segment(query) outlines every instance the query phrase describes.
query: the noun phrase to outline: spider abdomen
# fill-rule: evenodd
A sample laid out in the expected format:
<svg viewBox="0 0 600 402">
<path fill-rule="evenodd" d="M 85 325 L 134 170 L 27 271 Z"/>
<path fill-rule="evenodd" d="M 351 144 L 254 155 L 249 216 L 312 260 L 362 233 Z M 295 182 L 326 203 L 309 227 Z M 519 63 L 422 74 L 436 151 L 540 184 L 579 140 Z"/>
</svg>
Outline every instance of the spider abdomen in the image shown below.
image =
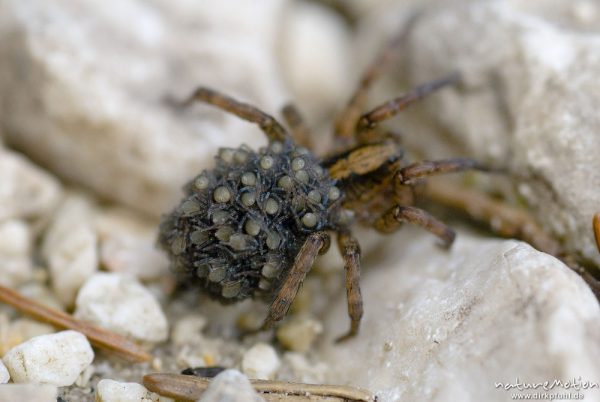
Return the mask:
<svg viewBox="0 0 600 402">
<path fill-rule="evenodd" d="M 334 218 L 339 208 L 340 192 L 335 183 L 310 152 L 291 143 L 274 142 L 256 152 L 245 146 L 236 149 L 222 148 L 216 158 L 216 167 L 209 171 L 204 171 L 184 187 L 185 196 L 180 205 L 164 218 L 160 228 L 159 243 L 170 257 L 173 268 L 180 278 L 197 282 L 213 297 L 223 302 L 235 302 L 252 296 L 270 300 L 279 288 L 307 236 L 316 231 L 334 229 Z"/>
</svg>

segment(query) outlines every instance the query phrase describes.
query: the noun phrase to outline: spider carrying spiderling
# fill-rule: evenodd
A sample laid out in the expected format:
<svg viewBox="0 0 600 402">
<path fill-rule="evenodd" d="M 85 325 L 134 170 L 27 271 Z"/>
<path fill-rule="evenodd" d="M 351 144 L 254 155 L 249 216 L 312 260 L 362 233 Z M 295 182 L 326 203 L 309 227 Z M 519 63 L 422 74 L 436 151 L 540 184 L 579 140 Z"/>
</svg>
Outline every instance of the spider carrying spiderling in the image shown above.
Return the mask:
<svg viewBox="0 0 600 402">
<path fill-rule="evenodd" d="M 367 69 L 356 92 L 337 120 L 335 130 L 335 150 L 321 160 L 310 149 L 310 137 L 297 110 L 291 105 L 282 110 L 290 132 L 273 117 L 256 108 L 204 87 L 198 88 L 184 104 L 200 101 L 217 107 L 258 125 L 268 138 L 268 145 L 256 151 L 245 146 L 219 149 L 215 169 L 202 172 L 184 187 L 185 196 L 180 205 L 163 219 L 158 242 L 169 255 L 174 269 L 184 280 L 197 281 L 208 294 L 224 303 L 236 302 L 248 298 L 258 298 L 271 303 L 262 328 L 267 328 L 284 317 L 318 254 L 326 252 L 330 243 L 330 233 L 334 233 L 344 260 L 350 329 L 339 341 L 357 334 L 363 310 L 359 281 L 360 271 L 360 249 L 351 228 L 356 222 L 386 233 L 394 232 L 405 222 L 421 226 L 440 238 L 444 246 L 449 247 L 456 236 L 452 230 L 424 210 L 414 207 L 414 185 L 429 175 L 484 168 L 474 160 L 462 158 L 406 164 L 397 138 L 380 129 L 379 124 L 430 93 L 458 81 L 456 74 L 419 86 L 401 96 L 362 114 L 369 88 L 388 62 L 406 30 Z"/>
</svg>

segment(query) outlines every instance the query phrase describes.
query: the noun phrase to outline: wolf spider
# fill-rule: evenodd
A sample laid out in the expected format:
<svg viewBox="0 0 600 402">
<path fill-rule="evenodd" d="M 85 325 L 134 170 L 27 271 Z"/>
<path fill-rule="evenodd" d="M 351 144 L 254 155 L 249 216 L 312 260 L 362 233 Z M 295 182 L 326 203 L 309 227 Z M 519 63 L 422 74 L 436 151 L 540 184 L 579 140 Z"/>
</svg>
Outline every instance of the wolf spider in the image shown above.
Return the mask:
<svg viewBox="0 0 600 402">
<path fill-rule="evenodd" d="M 169 253 L 174 269 L 190 280 L 199 281 L 208 293 L 224 303 L 258 297 L 271 303 L 262 328 L 267 328 L 284 317 L 318 254 L 324 253 L 329 247 L 329 232 L 336 232 L 338 246 L 344 261 L 350 329 L 338 341 L 357 335 L 364 310 L 359 283 L 360 271 L 360 246 L 350 230 L 354 222 L 391 234 L 406 222 L 422 227 L 441 239 L 443 246 L 449 247 L 455 239 L 454 231 L 427 212 L 414 206 L 414 186 L 428 176 L 474 169 L 486 169 L 473 159 L 459 158 L 406 164 L 398 138 L 380 129 L 380 124 L 432 92 L 458 82 L 457 73 L 419 86 L 401 96 L 363 113 L 368 91 L 394 53 L 398 41 L 394 41 L 367 69 L 356 91 L 335 122 L 335 150 L 321 160 L 311 152 L 310 136 L 295 106 L 285 106 L 282 112 L 290 132 L 273 117 L 256 108 L 204 87 L 199 88 L 183 103 L 204 102 L 258 125 L 269 141 L 269 145 L 256 152 L 244 146 L 238 149 L 221 149 L 215 170 L 203 172 L 185 187 L 186 198 L 161 224 L 160 244 Z"/>
</svg>

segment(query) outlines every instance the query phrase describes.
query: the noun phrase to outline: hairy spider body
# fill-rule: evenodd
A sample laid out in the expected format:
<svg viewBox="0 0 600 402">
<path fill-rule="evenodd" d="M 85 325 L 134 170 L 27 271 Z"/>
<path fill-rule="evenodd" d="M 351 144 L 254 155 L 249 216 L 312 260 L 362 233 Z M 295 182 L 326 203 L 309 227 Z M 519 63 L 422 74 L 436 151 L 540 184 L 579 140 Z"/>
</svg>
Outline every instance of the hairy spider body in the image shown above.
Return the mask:
<svg viewBox="0 0 600 402">
<path fill-rule="evenodd" d="M 458 80 L 458 74 L 424 84 L 363 114 L 368 90 L 394 52 L 394 46 L 403 41 L 397 40 L 367 69 L 356 92 L 336 122 L 334 150 L 321 160 L 311 153 L 311 139 L 296 109 L 290 105 L 282 110 L 290 133 L 273 117 L 252 106 L 205 87 L 198 88 L 182 105 L 186 106 L 197 101 L 207 103 L 258 125 L 269 141 L 268 146 L 255 152 L 245 147 L 220 150 L 215 169 L 203 172 L 184 187 L 185 196 L 180 205 L 164 219 L 160 229 L 159 244 L 169 255 L 174 269 L 186 281 L 192 279 L 217 300 L 227 303 L 251 297 L 260 298 L 271 302 L 263 329 L 284 317 L 318 254 L 325 252 L 329 246 L 329 233 L 336 233 L 338 247 L 344 260 L 350 329 L 339 341 L 357 334 L 363 311 L 360 287 L 360 246 L 350 231 L 355 221 L 385 233 L 393 232 L 406 222 L 418 225 L 438 236 L 446 248 L 454 241 L 454 231 L 424 211 L 413 206 L 414 196 L 413 186 L 428 175 L 483 168 L 476 161 L 463 158 L 405 164 L 398 138 L 379 129 L 379 124 L 428 94 Z"/>
<path fill-rule="evenodd" d="M 338 227 L 341 193 L 326 170 L 320 166 L 315 156 L 305 148 L 296 146 L 292 141 L 274 141 L 256 152 L 244 146 L 237 149 L 221 148 L 216 158 L 216 168 L 201 173 L 184 187 L 185 196 L 183 202 L 162 222 L 159 241 L 170 254 L 174 268 L 182 279 L 197 281 L 213 297 L 224 303 L 236 302 L 251 297 L 271 301 L 280 288 L 282 280 L 286 278 L 296 256 L 310 234 L 321 231 L 335 231 Z"/>
</svg>

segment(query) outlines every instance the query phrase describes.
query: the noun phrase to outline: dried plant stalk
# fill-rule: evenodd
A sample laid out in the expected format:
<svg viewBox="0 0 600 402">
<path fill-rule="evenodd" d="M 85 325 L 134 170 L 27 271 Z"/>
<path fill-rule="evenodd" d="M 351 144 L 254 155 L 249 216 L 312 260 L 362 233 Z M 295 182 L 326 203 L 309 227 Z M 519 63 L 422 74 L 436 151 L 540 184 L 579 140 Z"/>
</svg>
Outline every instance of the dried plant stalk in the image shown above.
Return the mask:
<svg viewBox="0 0 600 402">
<path fill-rule="evenodd" d="M 347 386 L 293 383 L 265 380 L 250 380 L 253 387 L 266 400 L 270 402 L 280 401 L 293 402 L 305 402 L 309 401 L 322 402 L 339 402 L 343 401 L 370 402 L 375 400 L 374 396 L 367 391 Z M 143 381 L 145 387 L 152 391 L 161 395 L 173 398 L 179 401 L 193 402 L 199 399 L 210 383 L 211 379 L 185 375 L 162 373 L 145 375 Z"/>
<path fill-rule="evenodd" d="M 593 218 L 593 229 L 596 243 L 599 253 L 600 251 L 600 213 L 596 213 Z"/>
<path fill-rule="evenodd" d="M 153 356 L 148 353 L 140 346 L 122 336 L 78 319 L 64 312 L 49 307 L 22 295 L 15 291 L 4 286 L 0 286 L 0 302 L 3 302 L 11 306 L 21 313 L 40 321 L 45 322 L 61 329 L 69 329 L 77 331 L 85 335 L 92 345 L 132 362 L 143 362 L 151 360 Z"/>
</svg>

